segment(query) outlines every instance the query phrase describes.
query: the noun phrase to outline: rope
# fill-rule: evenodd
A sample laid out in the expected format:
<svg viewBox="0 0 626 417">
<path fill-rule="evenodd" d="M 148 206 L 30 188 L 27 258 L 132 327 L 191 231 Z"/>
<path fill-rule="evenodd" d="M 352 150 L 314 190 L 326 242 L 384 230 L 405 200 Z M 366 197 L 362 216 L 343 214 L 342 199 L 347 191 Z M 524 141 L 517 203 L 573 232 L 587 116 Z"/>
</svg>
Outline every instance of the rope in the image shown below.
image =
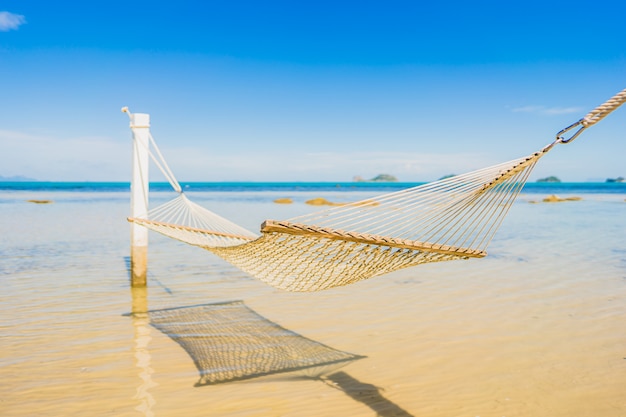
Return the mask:
<svg viewBox="0 0 626 417">
<path fill-rule="evenodd" d="M 156 157 L 152 151 L 148 148 L 149 155 L 174 189 L 177 193 L 182 193 L 182 189 L 179 183 L 176 179 L 173 174 L 162 155 L 151 134 L 149 134 L 149 140 L 156 152 Z"/>
<path fill-rule="evenodd" d="M 626 88 L 608 100 L 603 104 L 599 106 L 590 112 L 582 119 L 581 123 L 584 127 L 588 127 L 596 123 L 601 120 L 617 108 L 626 102 Z"/>
<path fill-rule="evenodd" d="M 141 144 L 157 167 L 163 174 L 174 190 L 179 193 L 182 193 L 182 188 L 167 164 L 159 149 L 150 132 L 148 131 L 148 144 Z M 133 114 L 129 111 L 128 107 L 123 107 L 121 111 L 128 114 L 131 122 L 130 127 L 133 132 L 137 129 L 148 129 L 151 126 L 135 125 Z M 156 156 L 150 148 L 150 143 L 156 152 Z M 133 137 L 136 147 L 138 142 L 134 136 Z"/>
</svg>

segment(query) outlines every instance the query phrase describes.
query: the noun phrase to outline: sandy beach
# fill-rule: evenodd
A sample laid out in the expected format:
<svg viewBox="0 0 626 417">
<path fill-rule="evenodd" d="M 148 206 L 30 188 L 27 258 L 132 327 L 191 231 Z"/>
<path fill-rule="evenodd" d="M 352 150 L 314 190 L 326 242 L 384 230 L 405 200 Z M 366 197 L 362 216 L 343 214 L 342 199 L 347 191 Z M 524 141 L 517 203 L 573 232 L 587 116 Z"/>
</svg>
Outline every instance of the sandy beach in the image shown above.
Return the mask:
<svg viewBox="0 0 626 417">
<path fill-rule="evenodd" d="M 137 2 L 35 1 L 4 1 L 0 6 L 0 317 L 0 417 L 626 417 L 626 85 L 625 1 L 608 1 L 597 7 L 587 2 L 385 2 L 265 2 L 251 1 Z M 143 226 L 171 233 L 171 239 Z"/>
<path fill-rule="evenodd" d="M 624 194 L 586 194 L 581 201 L 529 204 L 546 196 L 521 194 L 493 242 L 486 258 L 418 266 L 345 287 L 314 293 L 287 293 L 265 285 L 201 249 L 150 234 L 148 289 L 130 290 L 127 265 L 129 249 L 128 194 L 116 192 L 16 191 L 0 194 L 0 277 L 3 285 L 1 331 L 3 345 L 0 355 L 0 414 L 4 416 L 290 416 L 347 416 L 616 417 L 626 415 L 626 238 L 626 206 Z M 359 357 L 321 377 L 300 372 L 278 372 L 268 376 L 220 384 L 195 386 L 201 376 L 192 358 L 179 343 L 149 323 L 145 315 L 128 316 L 134 306 L 154 310 L 237 301 L 266 320 L 311 341 Z M 276 191 L 193 193 L 197 202 L 254 231 L 265 218 L 281 219 L 318 209 L 303 202 L 320 196 L 330 201 L 355 201 L 356 194 L 302 191 L 288 195 Z M 236 332 L 242 318 L 224 316 L 221 333 Z M 292 198 L 293 204 L 274 204 L 277 198 Z M 28 200 L 54 200 L 53 204 L 31 204 Z"/>
</svg>

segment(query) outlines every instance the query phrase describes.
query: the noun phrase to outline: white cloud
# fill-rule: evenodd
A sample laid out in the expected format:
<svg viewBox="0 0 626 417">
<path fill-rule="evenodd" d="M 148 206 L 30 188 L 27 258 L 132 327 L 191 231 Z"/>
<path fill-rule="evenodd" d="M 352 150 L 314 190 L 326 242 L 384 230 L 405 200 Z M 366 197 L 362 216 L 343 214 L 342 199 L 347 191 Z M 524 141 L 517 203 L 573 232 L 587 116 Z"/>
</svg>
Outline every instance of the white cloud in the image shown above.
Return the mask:
<svg viewBox="0 0 626 417">
<path fill-rule="evenodd" d="M 21 24 L 26 23 L 25 17 L 21 15 L 15 14 L 5 11 L 0 11 L 0 31 L 4 31 L 4 32 L 12 30 L 17 30 Z"/>
<path fill-rule="evenodd" d="M 241 149 L 226 153 L 198 147 L 194 148 L 170 148 L 160 147 L 170 167 L 180 181 L 351 181 L 353 177 L 358 175 L 364 178 L 371 178 L 382 173 L 394 175 L 401 181 L 431 181 L 448 174 L 459 174 L 484 167 L 500 161 L 492 161 L 484 154 L 449 153 L 445 154 L 389 151 L 371 152 L 354 151 L 348 152 L 301 153 L 287 150 L 268 152 L 251 152 Z"/>
<path fill-rule="evenodd" d="M 382 173 L 394 175 L 402 182 L 432 181 L 448 174 L 461 174 L 494 165 L 522 154 L 509 155 L 508 149 L 503 156 L 488 147 L 482 150 L 463 151 L 451 149 L 426 152 L 383 150 L 374 153 L 357 150 L 308 153 L 295 149 L 275 148 L 269 151 L 249 150 L 244 146 L 225 150 L 217 150 L 209 144 L 198 144 L 192 147 L 167 142 L 159 144 L 164 157 L 178 180 L 183 182 L 194 181 L 351 181 L 355 175 L 368 179 Z M 0 130 L 0 176 L 10 177 L 20 175 L 46 181 L 130 181 L 132 147 L 129 135 L 124 134 L 120 137 L 75 135 L 61 136 L 5 130 Z M 591 159 L 586 152 L 577 158 L 572 154 L 562 155 L 555 151 L 537 170 L 533 177 L 556 175 L 567 181 L 583 181 L 590 177 L 599 178 L 623 176 L 623 152 L 605 153 Z M 165 181 L 155 165 L 150 166 L 150 176 L 153 181 Z M 614 136 L 612 140 L 616 145 L 622 143 Z M 580 158 L 585 159 L 582 172 Z"/>
<path fill-rule="evenodd" d="M 544 110 L 545 115 L 546 114 L 553 115 L 570 114 L 575 113 L 580 113 L 582 110 L 582 108 L 576 107 L 569 107 L 561 108 L 557 107 L 555 108 L 548 108 Z"/>
<path fill-rule="evenodd" d="M 75 137 L 63 138 L 12 131 L 0 130 L 0 176 L 16 176 L 20 175 L 40 180 L 63 181 L 103 181 L 116 180 L 123 181 L 129 178 L 131 148 L 129 143 L 122 143 L 106 137 Z"/>
<path fill-rule="evenodd" d="M 530 106 L 525 106 L 513 108 L 511 109 L 513 113 L 514 112 L 532 113 L 539 112 L 544 107 L 540 106 L 532 106 L 528 105 Z"/>
<path fill-rule="evenodd" d="M 531 113 L 547 115 L 559 115 L 577 113 L 581 113 L 582 109 L 578 107 L 550 107 L 534 105 L 527 105 L 529 106 L 524 106 L 512 108 L 512 112 L 516 112 Z"/>
</svg>

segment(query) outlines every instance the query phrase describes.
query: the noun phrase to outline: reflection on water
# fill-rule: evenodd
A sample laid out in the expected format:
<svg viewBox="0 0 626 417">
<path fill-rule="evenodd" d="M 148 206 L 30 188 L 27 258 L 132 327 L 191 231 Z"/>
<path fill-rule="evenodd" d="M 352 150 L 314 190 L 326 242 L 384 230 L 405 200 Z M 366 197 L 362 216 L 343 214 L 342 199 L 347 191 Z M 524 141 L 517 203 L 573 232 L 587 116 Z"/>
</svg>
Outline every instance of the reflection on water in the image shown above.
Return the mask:
<svg viewBox="0 0 626 417">
<path fill-rule="evenodd" d="M 132 295 L 132 315 L 134 330 L 134 352 L 135 364 L 139 371 L 139 375 L 141 382 L 133 398 L 139 401 L 139 405 L 135 409 L 147 417 L 155 416 L 151 409 L 155 405 L 155 400 L 149 389 L 157 385 L 151 378 L 154 371 L 151 366 L 151 357 L 148 346 L 152 338 L 150 332 L 149 319 L 146 313 L 147 309 L 147 287 L 131 287 Z"/>
</svg>

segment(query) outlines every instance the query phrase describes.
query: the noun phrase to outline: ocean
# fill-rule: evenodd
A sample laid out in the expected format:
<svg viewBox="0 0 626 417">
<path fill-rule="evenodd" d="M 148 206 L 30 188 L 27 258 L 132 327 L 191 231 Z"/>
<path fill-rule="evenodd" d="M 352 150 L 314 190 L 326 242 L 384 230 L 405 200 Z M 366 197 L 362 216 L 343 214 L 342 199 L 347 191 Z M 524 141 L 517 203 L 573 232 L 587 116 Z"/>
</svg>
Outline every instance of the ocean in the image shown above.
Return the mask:
<svg viewBox="0 0 626 417">
<path fill-rule="evenodd" d="M 0 279 L 2 284 L 0 416 L 323 416 L 618 417 L 626 414 L 626 183 L 527 183 L 489 247 L 487 258 L 420 265 L 347 286 L 314 293 L 289 293 L 269 287 L 204 250 L 150 233 L 147 289 L 129 287 L 129 183 L 0 182 Z M 255 232 L 264 219 L 286 219 L 321 209 L 304 202 L 319 196 L 335 202 L 357 201 L 416 183 L 182 183 L 191 200 Z M 151 185 L 151 203 L 158 204 L 174 197 L 165 183 Z M 579 201 L 544 203 L 542 199 L 554 193 L 560 197 L 580 197 Z M 293 366 L 304 351 L 310 352 L 310 366 Z M 275 204 L 277 198 L 292 198 L 293 204 Z M 131 315 L 138 308 L 152 313 Z M 28 200 L 51 201 L 38 205 Z"/>
</svg>

